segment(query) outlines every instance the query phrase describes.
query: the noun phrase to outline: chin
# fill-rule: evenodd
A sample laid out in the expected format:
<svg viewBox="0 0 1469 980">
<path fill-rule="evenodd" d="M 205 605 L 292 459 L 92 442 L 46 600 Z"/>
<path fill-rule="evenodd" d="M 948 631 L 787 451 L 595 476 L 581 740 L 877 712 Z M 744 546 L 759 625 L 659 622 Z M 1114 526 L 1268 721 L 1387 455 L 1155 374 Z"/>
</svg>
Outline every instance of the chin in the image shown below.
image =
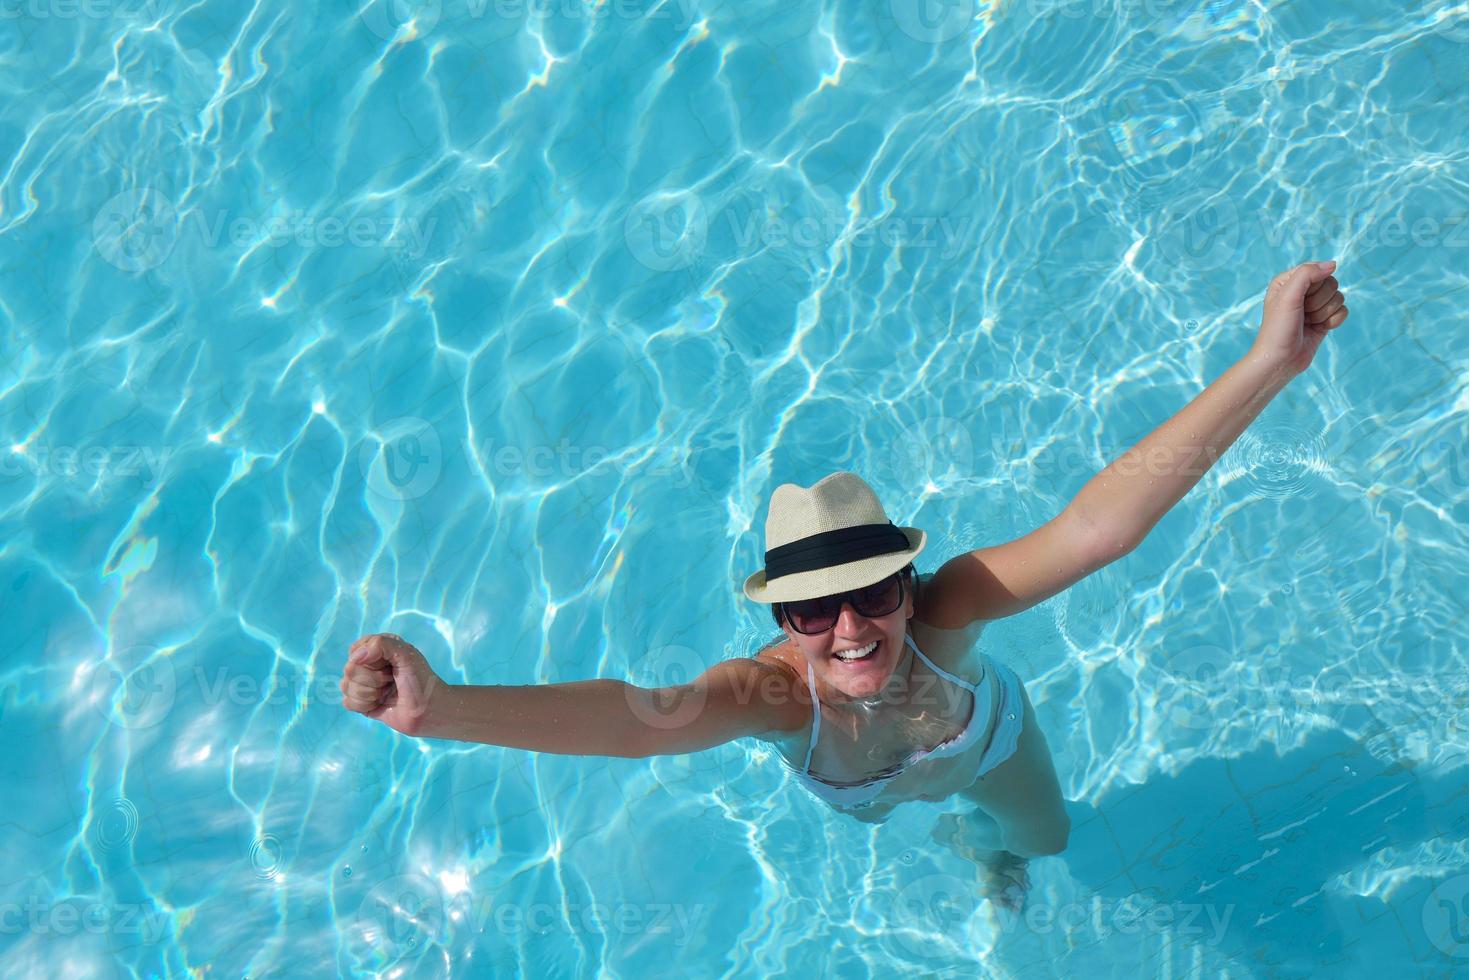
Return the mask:
<svg viewBox="0 0 1469 980">
<path fill-rule="evenodd" d="M 842 689 L 844 693 L 853 698 L 870 698 L 879 694 L 883 690 L 888 678 L 885 676 L 875 683 L 864 681 Z"/>
</svg>

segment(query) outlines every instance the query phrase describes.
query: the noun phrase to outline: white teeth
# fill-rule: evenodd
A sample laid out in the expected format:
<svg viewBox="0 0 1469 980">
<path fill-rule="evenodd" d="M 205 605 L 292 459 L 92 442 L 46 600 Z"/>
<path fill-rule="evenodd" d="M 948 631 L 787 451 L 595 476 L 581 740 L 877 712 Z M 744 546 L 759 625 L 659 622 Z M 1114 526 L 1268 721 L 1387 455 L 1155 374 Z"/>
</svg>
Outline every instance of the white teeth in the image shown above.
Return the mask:
<svg viewBox="0 0 1469 980">
<path fill-rule="evenodd" d="M 846 661 L 860 660 L 873 652 L 877 645 L 877 640 L 864 647 L 851 650 L 846 650 L 833 653 L 838 659 Z"/>
</svg>

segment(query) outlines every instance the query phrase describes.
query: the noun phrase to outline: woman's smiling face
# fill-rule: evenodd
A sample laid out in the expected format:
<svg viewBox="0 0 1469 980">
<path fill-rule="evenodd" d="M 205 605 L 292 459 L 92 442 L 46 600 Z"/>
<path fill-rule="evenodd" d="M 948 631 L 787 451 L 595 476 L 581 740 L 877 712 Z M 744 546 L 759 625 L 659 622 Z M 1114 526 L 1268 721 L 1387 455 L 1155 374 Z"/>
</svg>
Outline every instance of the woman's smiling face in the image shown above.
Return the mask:
<svg viewBox="0 0 1469 980">
<path fill-rule="evenodd" d="M 807 661 L 819 676 L 824 689 L 835 690 L 852 699 L 869 699 L 880 694 L 904 658 L 907 621 L 914 613 L 910 575 L 904 581 L 902 602 L 892 613 L 879 617 L 865 617 L 858 613 L 849 602 L 843 602 L 836 624 L 830 629 L 812 636 L 795 631 L 783 616 L 782 627 L 790 640 L 797 644 Z"/>
</svg>

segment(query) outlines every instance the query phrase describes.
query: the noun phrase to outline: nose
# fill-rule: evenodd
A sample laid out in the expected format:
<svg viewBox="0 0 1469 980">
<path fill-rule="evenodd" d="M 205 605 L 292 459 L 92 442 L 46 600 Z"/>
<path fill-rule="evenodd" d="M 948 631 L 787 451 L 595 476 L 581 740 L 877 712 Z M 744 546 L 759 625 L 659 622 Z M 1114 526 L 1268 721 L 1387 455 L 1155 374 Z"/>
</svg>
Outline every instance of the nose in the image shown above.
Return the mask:
<svg viewBox="0 0 1469 980">
<path fill-rule="evenodd" d="M 858 613 L 849 602 L 843 602 L 836 625 L 836 632 L 844 632 L 849 635 L 859 632 L 864 625 L 869 622 L 867 618 Z M 845 630 L 840 629 L 845 626 Z"/>
</svg>

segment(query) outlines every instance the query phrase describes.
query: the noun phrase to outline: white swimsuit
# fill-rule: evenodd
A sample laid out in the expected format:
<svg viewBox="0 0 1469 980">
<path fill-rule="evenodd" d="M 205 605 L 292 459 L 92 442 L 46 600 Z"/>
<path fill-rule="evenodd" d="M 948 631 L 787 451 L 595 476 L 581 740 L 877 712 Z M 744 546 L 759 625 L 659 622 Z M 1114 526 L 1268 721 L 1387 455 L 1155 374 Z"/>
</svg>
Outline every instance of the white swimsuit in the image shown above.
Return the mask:
<svg viewBox="0 0 1469 980">
<path fill-rule="evenodd" d="M 1023 704 L 1019 677 L 1007 667 L 990 661 L 994 669 L 988 670 L 978 687 L 938 667 L 916 645 L 910 636 L 905 634 L 905 642 L 933 672 L 972 692 L 975 703 L 968 724 L 959 734 L 930 749 L 920 749 L 891 770 L 851 784 L 837 784 L 813 776 L 810 767 L 820 728 L 821 709 L 812 668 L 807 663 L 807 682 L 813 698 L 812 733 L 804 765 L 795 775 L 813 794 L 837 807 L 855 809 L 872 805 L 888 783 L 920 760 L 949 757 L 967 750 L 980 735 L 990 727 L 987 713 L 994 676 L 998 676 L 1001 694 L 996 710 L 998 716 L 989 744 L 981 756 L 976 771 L 977 779 L 1009 758 L 1015 751 L 1022 726 Z"/>
</svg>

